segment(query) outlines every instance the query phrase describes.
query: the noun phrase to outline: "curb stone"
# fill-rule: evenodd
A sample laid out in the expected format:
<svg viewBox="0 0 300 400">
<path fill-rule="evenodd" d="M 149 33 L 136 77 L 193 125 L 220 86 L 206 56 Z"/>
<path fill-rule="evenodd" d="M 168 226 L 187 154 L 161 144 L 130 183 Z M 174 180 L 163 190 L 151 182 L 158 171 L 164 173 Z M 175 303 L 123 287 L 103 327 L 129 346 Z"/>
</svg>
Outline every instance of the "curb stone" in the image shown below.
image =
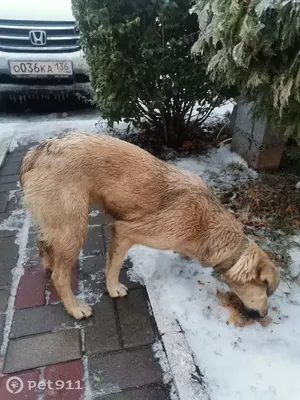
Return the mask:
<svg viewBox="0 0 300 400">
<path fill-rule="evenodd" d="M 167 356 L 174 384 L 177 390 L 178 400 L 209 400 L 209 395 L 206 388 L 205 379 L 195 362 L 193 353 L 186 340 L 185 335 L 178 322 L 174 323 L 169 317 L 162 312 L 158 302 L 158 297 L 155 289 L 151 284 L 151 279 L 145 279 L 144 281 L 155 319 Z"/>
<path fill-rule="evenodd" d="M 5 160 L 7 152 L 8 152 L 11 141 L 11 140 L 10 136 L 9 138 L 5 138 L 1 139 L 0 137 L 0 168 L 1 168 Z"/>
</svg>

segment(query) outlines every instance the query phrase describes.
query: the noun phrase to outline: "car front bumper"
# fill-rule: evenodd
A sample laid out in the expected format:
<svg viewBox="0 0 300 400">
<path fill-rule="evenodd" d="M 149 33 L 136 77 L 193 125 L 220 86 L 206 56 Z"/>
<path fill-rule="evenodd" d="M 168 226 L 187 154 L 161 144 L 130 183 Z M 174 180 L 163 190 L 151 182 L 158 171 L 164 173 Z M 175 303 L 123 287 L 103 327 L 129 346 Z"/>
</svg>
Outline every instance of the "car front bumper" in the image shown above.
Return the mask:
<svg viewBox="0 0 300 400">
<path fill-rule="evenodd" d="M 47 96 L 54 96 L 70 94 L 70 93 L 86 95 L 91 95 L 92 91 L 89 79 L 89 70 L 82 51 L 64 53 L 13 53 L 0 51 L 0 93 L 1 97 L 8 97 L 20 99 L 24 97 Z M 22 78 L 11 76 L 9 68 L 9 61 L 72 61 L 73 67 L 73 77 L 59 78 L 54 77 L 48 78 Z"/>
</svg>

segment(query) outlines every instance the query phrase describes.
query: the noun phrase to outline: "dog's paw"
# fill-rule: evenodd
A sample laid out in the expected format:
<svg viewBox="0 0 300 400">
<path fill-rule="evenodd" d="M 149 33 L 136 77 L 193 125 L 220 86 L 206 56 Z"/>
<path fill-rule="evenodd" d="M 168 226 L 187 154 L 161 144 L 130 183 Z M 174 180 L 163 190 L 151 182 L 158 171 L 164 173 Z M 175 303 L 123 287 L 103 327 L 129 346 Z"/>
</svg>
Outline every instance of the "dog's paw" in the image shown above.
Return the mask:
<svg viewBox="0 0 300 400">
<path fill-rule="evenodd" d="M 92 311 L 92 307 L 88 304 L 80 301 L 78 301 L 78 306 L 71 311 L 70 313 L 74 318 L 79 320 L 81 319 L 90 317 L 93 313 Z"/>
<path fill-rule="evenodd" d="M 127 295 L 128 288 L 124 285 L 119 282 L 118 283 L 118 284 L 114 286 L 107 287 L 110 297 L 114 298 L 119 297 L 123 297 Z"/>
</svg>

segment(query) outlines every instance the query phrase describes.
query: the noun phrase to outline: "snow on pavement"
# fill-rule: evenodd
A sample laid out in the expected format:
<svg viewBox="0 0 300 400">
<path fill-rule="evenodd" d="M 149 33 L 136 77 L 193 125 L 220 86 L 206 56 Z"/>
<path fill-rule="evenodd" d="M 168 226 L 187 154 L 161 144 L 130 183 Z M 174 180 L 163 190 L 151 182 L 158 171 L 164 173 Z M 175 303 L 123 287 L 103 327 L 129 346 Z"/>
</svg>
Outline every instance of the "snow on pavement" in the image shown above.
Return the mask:
<svg viewBox="0 0 300 400">
<path fill-rule="evenodd" d="M 102 120 L 99 115 L 93 112 L 84 117 L 79 116 L 70 118 L 58 118 L 58 113 L 49 114 L 49 115 L 35 117 L 26 119 L 18 117 L 2 118 L 0 120 L 0 138 L 10 138 L 11 142 L 9 150 L 12 151 L 20 145 L 25 145 L 31 142 L 38 142 L 44 139 L 56 136 L 68 130 L 74 129 L 94 132 L 102 128 L 103 132 L 107 132 L 107 125 L 106 121 Z"/>
<path fill-rule="evenodd" d="M 130 249 L 129 255 L 134 266 L 130 274 L 132 279 L 141 280 L 146 284 L 150 298 L 155 298 L 155 304 L 152 304 L 159 328 L 164 337 L 169 334 L 168 329 L 173 329 L 176 324 L 183 330 L 187 343 L 202 374 L 202 384 L 204 388 L 200 398 L 214 400 L 298 400 L 296 381 L 300 375 L 300 287 L 293 281 L 282 281 L 277 291 L 270 299 L 270 315 L 273 319 L 273 323 L 267 327 L 262 327 L 259 323 L 239 329 L 226 323 L 230 313 L 219 304 L 216 294 L 217 288 L 223 291 L 227 287 L 211 276 L 212 268 L 202 268 L 196 261 L 189 261 L 172 252 L 163 252 L 140 246 Z M 236 179 L 244 180 L 255 177 L 255 173 L 245 167 L 245 163 L 235 154 L 230 152 L 228 147 L 223 147 L 217 150 L 212 150 L 207 156 L 196 159 L 182 159 L 176 163 L 179 167 L 187 169 L 200 175 L 212 186 L 219 184 L 229 185 Z M 300 248 L 294 237 L 295 246 L 290 249 L 291 265 L 295 274 L 300 274 L 299 260 L 300 256 Z M 169 328 L 159 321 L 170 321 Z M 241 176 L 235 175 L 238 170 Z M 236 168 L 240 162 L 241 168 Z M 194 395 L 195 400 L 200 396 Z M 190 384 L 194 384 L 191 377 Z"/>
</svg>

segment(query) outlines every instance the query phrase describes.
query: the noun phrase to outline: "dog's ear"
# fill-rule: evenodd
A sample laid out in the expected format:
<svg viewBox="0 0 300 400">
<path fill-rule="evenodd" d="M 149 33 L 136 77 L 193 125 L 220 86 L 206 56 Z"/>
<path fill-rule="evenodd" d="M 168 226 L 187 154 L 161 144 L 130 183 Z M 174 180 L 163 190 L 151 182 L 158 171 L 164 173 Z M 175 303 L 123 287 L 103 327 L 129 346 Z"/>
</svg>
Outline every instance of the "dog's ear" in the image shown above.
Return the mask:
<svg viewBox="0 0 300 400">
<path fill-rule="evenodd" d="M 257 279 L 257 273 L 259 258 L 257 252 L 253 252 L 248 250 L 243 254 L 241 256 L 233 267 L 226 273 L 226 277 L 233 281 L 239 282 L 239 283 L 243 284 L 250 281 Z"/>
<path fill-rule="evenodd" d="M 274 263 L 270 260 L 267 254 L 262 250 L 253 242 L 251 241 L 248 247 L 238 260 L 235 265 L 226 272 L 226 278 L 239 283 L 244 284 L 251 281 L 261 281 L 266 287 L 268 295 L 271 295 L 276 289 L 279 283 L 280 274 Z"/>
<path fill-rule="evenodd" d="M 260 259 L 257 270 L 259 279 L 266 285 L 267 289 L 267 293 L 269 296 L 274 293 L 278 286 L 280 277 L 280 274 L 278 269 L 273 262 L 269 259 L 267 255 L 264 256 Z"/>
</svg>

